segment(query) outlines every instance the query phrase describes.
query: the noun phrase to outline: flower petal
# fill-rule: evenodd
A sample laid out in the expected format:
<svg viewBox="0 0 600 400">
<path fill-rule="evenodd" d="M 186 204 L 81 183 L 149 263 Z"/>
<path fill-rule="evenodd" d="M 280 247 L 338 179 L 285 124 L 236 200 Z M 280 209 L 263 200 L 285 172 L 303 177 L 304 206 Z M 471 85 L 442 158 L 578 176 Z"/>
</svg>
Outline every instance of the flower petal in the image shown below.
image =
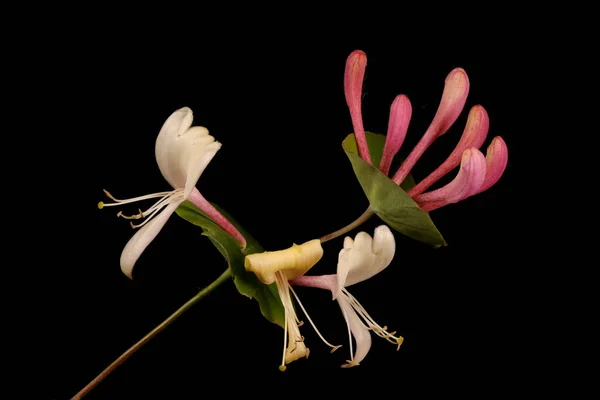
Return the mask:
<svg viewBox="0 0 600 400">
<path fill-rule="evenodd" d="M 335 293 L 333 293 L 334 299 L 338 297 L 342 289 L 347 285 L 346 280 L 351 271 L 356 269 L 360 269 L 364 266 L 371 264 L 373 260 L 372 247 L 372 237 L 365 232 L 359 232 L 356 236 L 351 248 L 345 248 L 340 251 L 338 259 L 337 272 L 337 289 Z M 345 242 L 345 244 L 350 242 Z"/>
<path fill-rule="evenodd" d="M 206 128 L 198 126 L 190 129 L 178 139 L 182 142 L 177 145 L 181 146 L 179 151 L 180 159 L 180 169 L 185 172 L 186 178 L 185 184 L 184 197 L 187 198 L 194 188 L 202 173 L 221 147 L 221 143 L 216 141 Z"/>
<path fill-rule="evenodd" d="M 508 159 L 508 151 L 507 146 L 503 139 L 499 136 L 496 136 L 492 141 L 490 145 L 488 146 L 486 156 L 486 175 L 483 184 L 477 193 L 480 193 L 488 189 L 496 183 L 500 179 L 507 165 Z"/>
<path fill-rule="evenodd" d="M 375 229 L 374 238 L 364 232 L 358 233 L 352 247 L 342 249 L 338 257 L 337 276 L 337 287 L 335 293 L 333 291 L 334 299 L 338 297 L 342 289 L 365 280 L 379 273 L 389 265 L 395 254 L 395 241 L 392 231 L 385 225 L 381 225 Z"/>
<path fill-rule="evenodd" d="M 370 154 L 365 135 L 362 117 L 362 103 L 361 105 L 362 89 L 367 61 L 366 54 L 360 50 L 356 50 L 351 53 L 347 59 L 346 63 L 344 79 L 344 88 L 346 101 L 350 111 L 357 147 L 361 158 L 372 165 Z"/>
<path fill-rule="evenodd" d="M 451 203 L 455 203 L 464 199 L 476 193 L 480 188 L 484 180 L 486 173 L 486 160 L 482 153 L 476 148 L 472 148 L 464 151 L 462 157 L 460 170 L 454 180 L 441 188 L 415 197 L 414 199 L 424 211 L 430 211 Z"/>
<path fill-rule="evenodd" d="M 387 134 L 379 169 L 387 176 L 393 159 L 403 144 L 410 121 L 412 114 L 412 109 L 410 101 L 405 95 L 398 95 L 395 99 L 391 107 Z"/>
<path fill-rule="evenodd" d="M 371 252 L 372 256 L 369 262 L 351 270 L 348 274 L 345 284 L 346 287 L 350 286 L 368 279 L 385 269 L 391 262 L 395 254 L 395 239 L 393 234 L 387 225 L 380 225 L 375 230 L 373 238 Z"/>
<path fill-rule="evenodd" d="M 182 202 L 183 201 L 176 201 L 166 206 L 162 211 L 151 220 L 139 229 L 136 233 L 129 241 L 122 252 L 120 260 L 121 269 L 125 275 L 132 279 L 132 271 L 141 254 L 157 235 L 163 227 L 169 218 Z"/>
<path fill-rule="evenodd" d="M 367 355 L 371 347 L 372 341 L 370 331 L 365 327 L 360 318 L 345 296 L 341 296 L 337 299 L 349 329 L 356 343 L 354 354 L 351 354 L 351 358 L 354 363 L 360 363 Z"/>
<path fill-rule="evenodd" d="M 489 118 L 485 109 L 480 104 L 472 107 L 469 113 L 465 128 L 458 144 L 448 158 L 434 171 L 408 192 L 411 197 L 417 196 L 421 194 L 449 172 L 459 165 L 463 152 L 467 149 L 473 147 L 479 149 L 486 139 L 489 128 Z"/>
<path fill-rule="evenodd" d="M 186 106 L 172 113 L 163 125 L 156 140 L 155 149 L 155 155 L 160 171 L 170 185 L 175 189 L 184 187 L 186 181 L 185 176 L 180 171 L 178 159 L 174 153 L 174 145 L 179 137 L 185 133 L 190 128 L 193 121 L 193 113 L 191 109 Z"/>
<path fill-rule="evenodd" d="M 193 120 L 193 113 L 187 106 L 174 112 L 164 124 L 156 140 L 155 153 L 158 165 L 165 179 L 176 189 L 184 189 L 184 197 L 187 198 L 194 188 L 202 173 L 222 145 L 214 139 L 206 128 L 201 126 L 191 127 Z"/>
<path fill-rule="evenodd" d="M 429 127 L 423 136 L 392 178 L 393 181 L 398 184 L 402 183 L 412 168 L 425 151 L 434 141 L 448 130 L 456 120 L 462 111 L 468 95 L 470 86 L 468 77 L 465 71 L 461 68 L 457 68 L 450 72 L 445 81 L 445 85 L 441 100 L 437 111 Z"/>
<path fill-rule="evenodd" d="M 323 255 L 323 251 L 320 240 L 315 239 L 299 245 L 294 244 L 293 246 L 287 249 L 276 251 L 271 251 L 260 253 L 254 253 L 246 256 L 244 262 L 245 270 L 254 272 L 257 276 L 259 280 L 265 284 L 270 284 L 276 282 L 275 273 L 279 271 L 283 272 L 288 280 L 293 280 L 303 275 L 319 261 Z"/>
</svg>

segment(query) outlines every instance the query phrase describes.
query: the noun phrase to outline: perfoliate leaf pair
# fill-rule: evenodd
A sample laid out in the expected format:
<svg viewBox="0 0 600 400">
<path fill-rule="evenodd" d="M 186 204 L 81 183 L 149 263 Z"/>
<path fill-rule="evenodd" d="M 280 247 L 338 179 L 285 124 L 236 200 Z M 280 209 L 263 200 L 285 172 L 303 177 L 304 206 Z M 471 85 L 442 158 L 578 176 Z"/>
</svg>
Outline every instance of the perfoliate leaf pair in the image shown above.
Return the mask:
<svg viewBox="0 0 600 400">
<path fill-rule="evenodd" d="M 213 204 L 242 234 L 246 240 L 246 248 L 242 250 L 236 240 L 208 217 L 198 208 L 186 200 L 179 207 L 175 212 L 182 218 L 202 228 L 203 235 L 207 236 L 223 256 L 227 262 L 234 278 L 234 282 L 239 292 L 247 297 L 256 299 L 265 318 L 284 328 L 284 310 L 275 284 L 266 285 L 261 282 L 253 272 L 247 271 L 244 266 L 244 260 L 246 255 L 263 252 L 264 251 L 258 242 L 247 233 L 233 218 L 222 209 Z"/>
<path fill-rule="evenodd" d="M 421 209 L 418 205 L 406 192 L 416 185 L 410 174 L 399 186 L 373 165 L 378 166 L 381 158 L 386 138 L 384 135 L 366 132 L 366 136 L 373 164 L 372 166 L 359 157 L 354 134 L 348 135 L 342 145 L 352 165 L 354 171 L 370 203 L 370 209 L 385 222 L 397 231 L 416 240 L 438 247 L 446 244 L 445 240 L 432 221 L 429 214 Z"/>
</svg>

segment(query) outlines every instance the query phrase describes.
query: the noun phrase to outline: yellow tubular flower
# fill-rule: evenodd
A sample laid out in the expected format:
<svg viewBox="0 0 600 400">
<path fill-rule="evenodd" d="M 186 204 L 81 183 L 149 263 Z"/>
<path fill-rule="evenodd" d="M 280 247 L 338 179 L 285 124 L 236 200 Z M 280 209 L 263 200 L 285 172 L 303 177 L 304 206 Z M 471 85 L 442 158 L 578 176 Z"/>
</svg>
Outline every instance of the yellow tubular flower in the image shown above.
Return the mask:
<svg viewBox="0 0 600 400">
<path fill-rule="evenodd" d="M 275 283 L 284 308 L 285 315 L 284 334 L 284 341 L 282 361 L 279 370 L 284 371 L 287 364 L 302 357 L 308 357 L 310 352 L 304 343 L 304 338 L 300 333 L 299 327 L 303 324 L 297 317 L 291 297 L 289 292 L 293 294 L 312 326 L 323 341 L 329 346 L 333 348 L 332 352 L 341 346 L 332 345 L 324 339 L 308 315 L 288 281 L 298 278 L 310 270 L 323 257 L 323 251 L 320 240 L 316 239 L 298 245 L 294 244 L 288 249 L 253 254 L 246 256 L 244 264 L 246 270 L 255 273 L 260 281 L 265 284 Z"/>
</svg>

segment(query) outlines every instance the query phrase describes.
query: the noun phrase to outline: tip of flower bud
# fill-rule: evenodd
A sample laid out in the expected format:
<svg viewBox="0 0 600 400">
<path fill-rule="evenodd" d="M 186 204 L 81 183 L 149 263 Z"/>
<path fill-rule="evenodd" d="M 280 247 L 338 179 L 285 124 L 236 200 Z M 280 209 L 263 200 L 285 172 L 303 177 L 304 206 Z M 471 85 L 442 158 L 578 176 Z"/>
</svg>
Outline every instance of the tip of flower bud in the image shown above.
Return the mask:
<svg viewBox="0 0 600 400">
<path fill-rule="evenodd" d="M 280 365 L 279 368 L 280 371 L 283 372 L 288 368 L 284 365 Z"/>
<path fill-rule="evenodd" d="M 366 53 L 364 51 L 360 50 L 354 50 L 350 55 L 350 57 L 362 58 L 366 58 Z"/>
<path fill-rule="evenodd" d="M 104 204 L 101 200 L 97 205 L 98 209 L 103 209 L 104 205 Z"/>
<path fill-rule="evenodd" d="M 449 81 L 455 81 L 455 83 L 460 87 L 464 87 L 462 88 L 468 87 L 469 83 L 469 79 L 467 74 L 465 70 L 462 68 L 458 67 L 458 68 L 453 69 L 448 75 L 446 79 L 447 83 Z"/>
<path fill-rule="evenodd" d="M 397 348 L 398 351 L 404 340 L 405 339 L 401 336 L 399 336 L 396 340 L 398 345 Z"/>
</svg>

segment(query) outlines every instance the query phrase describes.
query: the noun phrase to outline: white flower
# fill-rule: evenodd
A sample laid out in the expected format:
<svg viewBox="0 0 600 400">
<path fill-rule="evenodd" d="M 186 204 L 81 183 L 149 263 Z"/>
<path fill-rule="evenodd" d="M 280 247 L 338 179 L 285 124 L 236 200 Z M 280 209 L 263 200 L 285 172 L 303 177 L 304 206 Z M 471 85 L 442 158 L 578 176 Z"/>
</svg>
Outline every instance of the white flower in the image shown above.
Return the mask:
<svg viewBox="0 0 600 400">
<path fill-rule="evenodd" d="M 131 224 L 135 228 L 140 228 L 127 244 L 121 255 L 120 263 L 123 273 L 131 278 L 134 265 L 144 250 L 158 234 L 169 218 L 182 202 L 192 197 L 204 199 L 195 187 L 202 173 L 220 148 L 221 144 L 214 139 L 206 128 L 199 126 L 191 127 L 193 120 L 193 114 L 191 108 L 185 107 L 174 112 L 164 123 L 156 140 L 155 151 L 156 159 L 161 173 L 174 190 L 167 192 L 161 192 L 124 200 L 120 200 L 105 192 L 115 203 L 107 204 L 100 202 L 99 208 L 135 202 L 155 198 L 160 198 L 154 205 L 139 214 L 131 216 L 118 215 L 127 219 L 134 219 L 145 218 L 145 221 L 137 225 Z"/>
<path fill-rule="evenodd" d="M 385 269 L 393 259 L 395 252 L 395 240 L 393 234 L 386 225 L 381 225 L 375 229 L 373 238 L 365 232 L 358 233 L 354 240 L 347 236 L 344 241 L 344 248 L 339 252 L 337 271 L 337 284 L 334 288 L 333 293 L 339 304 L 347 324 L 350 338 L 350 351 L 351 359 L 341 367 L 349 367 L 357 365 L 365 358 L 371 346 L 371 338 L 369 330 L 391 342 L 397 344 L 399 348 L 404 338 L 394 336 L 395 332 L 387 333 L 387 327 L 382 327 L 376 323 L 357 300 L 348 292 L 347 287 L 370 278 Z M 356 342 L 356 352 L 353 353 L 352 344 L 352 335 Z"/>
</svg>

